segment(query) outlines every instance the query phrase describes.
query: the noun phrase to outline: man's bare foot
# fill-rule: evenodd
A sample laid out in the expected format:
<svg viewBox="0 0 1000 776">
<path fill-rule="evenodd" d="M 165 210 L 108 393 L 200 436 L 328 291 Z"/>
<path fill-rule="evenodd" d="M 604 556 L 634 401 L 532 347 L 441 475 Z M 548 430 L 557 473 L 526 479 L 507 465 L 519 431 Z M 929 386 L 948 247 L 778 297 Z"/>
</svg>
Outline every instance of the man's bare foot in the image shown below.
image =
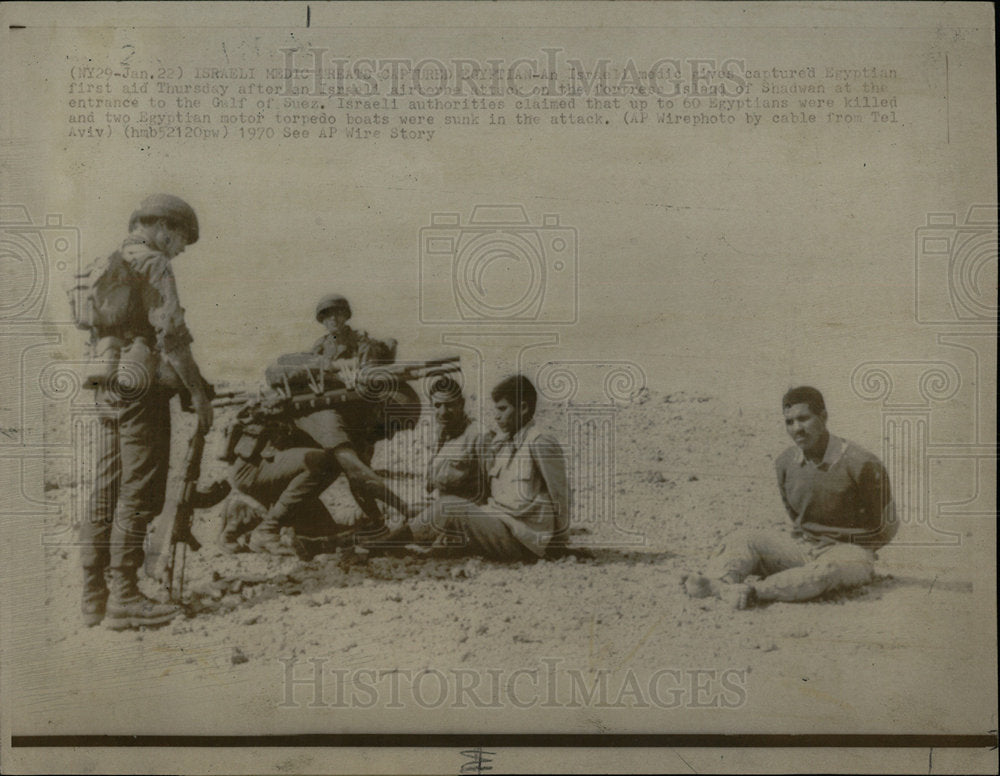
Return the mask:
<svg viewBox="0 0 1000 776">
<path fill-rule="evenodd" d="M 697 572 L 682 576 L 682 583 L 687 594 L 693 598 L 704 598 L 718 596 L 718 587 L 719 583 Z"/>
<path fill-rule="evenodd" d="M 749 609 L 755 604 L 756 600 L 755 589 L 751 584 L 743 583 L 724 583 L 720 585 L 719 597 L 734 609 L 739 610 Z"/>
<path fill-rule="evenodd" d="M 700 573 L 696 572 L 683 575 L 681 580 L 686 593 L 693 598 L 704 598 L 713 597 L 718 598 L 729 604 L 735 609 L 742 610 L 752 607 L 755 602 L 755 592 L 751 581 L 745 582 L 736 582 L 727 577 L 720 579 L 712 579 Z"/>
</svg>

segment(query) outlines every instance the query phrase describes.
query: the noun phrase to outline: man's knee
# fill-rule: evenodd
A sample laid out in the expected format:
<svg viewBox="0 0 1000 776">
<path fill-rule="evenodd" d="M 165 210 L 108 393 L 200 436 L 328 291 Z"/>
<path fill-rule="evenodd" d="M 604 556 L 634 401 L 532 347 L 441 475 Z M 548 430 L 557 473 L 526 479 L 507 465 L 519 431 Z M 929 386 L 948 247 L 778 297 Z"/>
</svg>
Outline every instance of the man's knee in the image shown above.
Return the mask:
<svg viewBox="0 0 1000 776">
<path fill-rule="evenodd" d="M 347 477 L 352 487 L 360 489 L 365 492 L 370 492 L 374 489 L 380 489 L 384 487 L 384 480 L 360 459 L 355 451 L 348 446 L 344 445 L 334 449 L 335 459 Z"/>
<path fill-rule="evenodd" d="M 850 545 L 840 545 L 829 550 L 820 557 L 819 562 L 822 574 L 829 580 L 829 588 L 851 587 L 869 583 L 874 577 L 874 558 L 872 552 L 862 547 Z"/>
<path fill-rule="evenodd" d="M 717 546 L 713 554 L 714 558 L 735 552 L 742 552 L 748 550 L 753 550 L 757 545 L 761 536 L 764 532 L 756 529 L 737 529 L 724 536 L 721 542 Z"/>
<path fill-rule="evenodd" d="M 330 473 L 336 465 L 336 459 L 332 451 L 318 450 L 308 450 L 303 457 L 303 466 L 310 474 L 321 475 Z"/>
</svg>

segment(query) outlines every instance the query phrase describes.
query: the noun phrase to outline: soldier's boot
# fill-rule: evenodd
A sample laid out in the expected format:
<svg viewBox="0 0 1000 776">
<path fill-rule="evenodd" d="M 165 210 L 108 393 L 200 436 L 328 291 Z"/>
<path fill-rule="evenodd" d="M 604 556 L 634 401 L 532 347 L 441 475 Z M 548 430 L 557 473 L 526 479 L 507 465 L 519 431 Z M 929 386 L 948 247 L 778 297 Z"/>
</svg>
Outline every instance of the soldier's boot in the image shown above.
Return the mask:
<svg viewBox="0 0 1000 776">
<path fill-rule="evenodd" d="M 85 626 L 90 627 L 96 626 L 104 619 L 108 595 L 104 571 L 103 567 L 86 567 L 83 569 L 84 575 L 81 608 L 82 616 Z"/>
<path fill-rule="evenodd" d="M 147 597 L 139 591 L 137 581 L 137 568 L 112 568 L 109 573 L 110 591 L 104 623 L 105 627 L 114 630 L 165 625 L 183 611 L 180 607 L 171 603 L 162 603 Z"/>
<path fill-rule="evenodd" d="M 281 542 L 280 526 L 277 520 L 269 516 L 250 533 L 249 544 L 251 551 L 279 556 L 293 557 L 297 554 L 294 548 L 286 545 Z"/>
</svg>

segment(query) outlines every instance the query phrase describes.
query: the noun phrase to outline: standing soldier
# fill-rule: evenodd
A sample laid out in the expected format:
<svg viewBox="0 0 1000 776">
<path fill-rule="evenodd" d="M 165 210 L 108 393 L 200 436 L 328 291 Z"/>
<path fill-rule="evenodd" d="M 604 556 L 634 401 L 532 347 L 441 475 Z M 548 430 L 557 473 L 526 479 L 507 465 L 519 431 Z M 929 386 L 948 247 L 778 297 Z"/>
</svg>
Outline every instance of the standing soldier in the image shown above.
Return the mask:
<svg viewBox="0 0 1000 776">
<path fill-rule="evenodd" d="M 197 215 L 186 202 L 172 195 L 156 194 L 145 199 L 129 219 L 129 235 L 109 260 L 116 272 L 105 272 L 102 278 L 117 277 L 120 306 L 114 315 L 93 316 L 92 341 L 110 344 L 107 377 L 96 388 L 95 401 L 102 412 L 94 491 L 88 518 L 81 526 L 82 560 L 84 579 L 82 612 L 88 627 L 103 622 L 114 630 L 166 624 L 180 612 L 179 607 L 145 597 L 138 589 L 137 574 L 144 558 L 143 544 L 148 523 L 163 510 L 170 448 L 170 398 L 177 388 L 167 376 L 176 377 L 188 392 L 201 430 L 207 432 L 214 420 L 208 387 L 189 349 L 193 338 L 186 327 L 170 261 L 199 239 Z M 81 301 L 93 311 L 96 292 Z M 78 326 L 82 319 L 75 307 Z"/>
</svg>

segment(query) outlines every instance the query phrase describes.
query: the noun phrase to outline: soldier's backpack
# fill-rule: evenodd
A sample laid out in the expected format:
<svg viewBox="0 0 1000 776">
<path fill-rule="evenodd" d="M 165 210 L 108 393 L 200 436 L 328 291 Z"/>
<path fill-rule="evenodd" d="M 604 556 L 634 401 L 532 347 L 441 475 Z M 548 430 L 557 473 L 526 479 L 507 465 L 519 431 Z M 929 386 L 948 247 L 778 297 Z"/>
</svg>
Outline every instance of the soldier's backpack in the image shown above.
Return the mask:
<svg viewBox="0 0 1000 776">
<path fill-rule="evenodd" d="M 125 324 L 131 311 L 131 303 L 136 289 L 137 275 L 118 250 L 109 256 L 98 258 L 75 277 L 67 292 L 74 322 L 79 329 L 95 331 L 107 331 Z"/>
</svg>

